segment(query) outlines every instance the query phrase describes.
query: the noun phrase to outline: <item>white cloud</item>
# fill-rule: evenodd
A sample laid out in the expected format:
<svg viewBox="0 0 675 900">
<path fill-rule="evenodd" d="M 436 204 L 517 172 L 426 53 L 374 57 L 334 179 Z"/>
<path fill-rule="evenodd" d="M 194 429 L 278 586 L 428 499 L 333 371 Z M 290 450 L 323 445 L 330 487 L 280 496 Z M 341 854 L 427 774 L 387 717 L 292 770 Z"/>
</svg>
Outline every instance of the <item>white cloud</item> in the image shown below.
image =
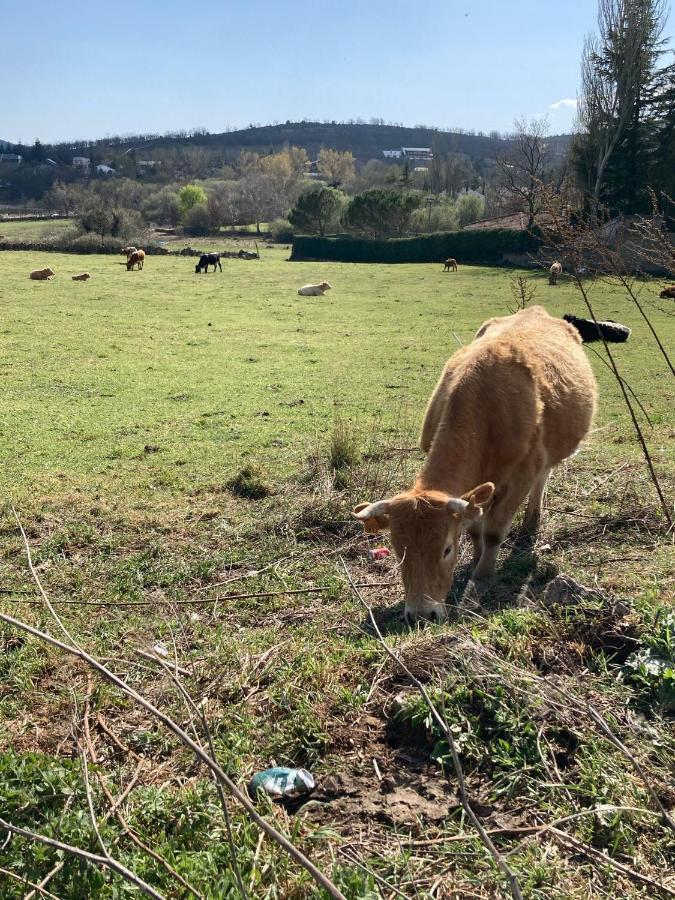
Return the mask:
<svg viewBox="0 0 675 900">
<path fill-rule="evenodd" d="M 573 108 L 577 108 L 577 100 L 575 99 L 565 98 L 553 103 L 549 107 L 550 109 Z"/>
</svg>

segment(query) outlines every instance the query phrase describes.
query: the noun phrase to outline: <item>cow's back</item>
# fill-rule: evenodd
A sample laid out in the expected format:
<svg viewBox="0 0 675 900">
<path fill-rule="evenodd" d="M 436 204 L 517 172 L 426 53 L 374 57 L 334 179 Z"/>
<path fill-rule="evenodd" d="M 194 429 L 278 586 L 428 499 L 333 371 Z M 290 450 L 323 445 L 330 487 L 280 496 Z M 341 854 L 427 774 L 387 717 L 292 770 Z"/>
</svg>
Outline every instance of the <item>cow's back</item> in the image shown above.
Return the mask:
<svg viewBox="0 0 675 900">
<path fill-rule="evenodd" d="M 553 466 L 572 454 L 588 431 L 595 411 L 596 393 L 595 380 L 578 335 L 567 323 L 549 316 L 540 306 L 513 315 L 491 320 L 482 325 L 473 343 L 462 348 L 449 360 L 430 404 L 438 403 L 438 412 L 428 464 L 434 469 L 445 459 L 464 460 L 463 464 L 475 470 L 468 480 L 504 483 L 525 458 L 536 456 L 542 466 Z"/>
</svg>

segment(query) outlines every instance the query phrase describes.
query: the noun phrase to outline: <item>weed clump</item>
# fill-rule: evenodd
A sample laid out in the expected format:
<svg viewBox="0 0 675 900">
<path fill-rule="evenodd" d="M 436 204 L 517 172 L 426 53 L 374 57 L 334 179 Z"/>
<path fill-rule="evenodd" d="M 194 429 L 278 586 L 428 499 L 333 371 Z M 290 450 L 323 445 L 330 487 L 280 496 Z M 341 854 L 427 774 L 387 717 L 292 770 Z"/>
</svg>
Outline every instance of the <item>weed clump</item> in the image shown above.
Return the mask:
<svg viewBox="0 0 675 900">
<path fill-rule="evenodd" d="M 248 464 L 241 468 L 225 485 L 227 489 L 237 496 L 247 499 L 254 500 L 262 499 L 271 495 L 273 492 L 271 487 L 267 481 L 264 473 L 260 468 L 252 464 Z"/>
<path fill-rule="evenodd" d="M 327 451 L 327 469 L 332 473 L 336 487 L 345 486 L 347 473 L 359 463 L 361 458 L 358 435 L 355 429 L 338 418 L 334 424 Z"/>
</svg>

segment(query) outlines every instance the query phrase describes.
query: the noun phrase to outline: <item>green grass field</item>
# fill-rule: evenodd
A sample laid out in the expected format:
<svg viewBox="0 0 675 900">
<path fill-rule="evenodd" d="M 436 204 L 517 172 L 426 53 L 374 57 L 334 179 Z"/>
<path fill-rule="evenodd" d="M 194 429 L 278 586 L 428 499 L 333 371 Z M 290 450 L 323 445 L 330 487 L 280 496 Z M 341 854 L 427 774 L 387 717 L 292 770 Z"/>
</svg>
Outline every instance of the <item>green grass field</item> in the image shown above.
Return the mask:
<svg viewBox="0 0 675 900">
<path fill-rule="evenodd" d="M 601 393 L 599 414 L 588 443 L 553 475 L 538 557 L 505 547 L 500 581 L 478 620 L 408 632 L 400 625 L 401 595 L 394 563 L 368 564 L 365 550 L 383 541 L 365 537 L 349 516 L 353 504 L 406 486 L 423 459 L 414 449 L 426 402 L 447 357 L 490 316 L 509 312 L 511 270 L 470 267 L 445 275 L 439 266 L 288 263 L 284 248 L 263 248 L 261 261 L 223 260 L 223 273 L 196 276 L 191 258 L 148 257 L 144 271 L 131 273 L 117 257 L 0 252 L 0 610 L 56 634 L 58 630 L 33 587 L 12 504 L 25 529 L 42 583 L 74 637 L 184 725 L 193 719 L 166 672 L 137 652 L 165 646 L 209 724 L 220 763 L 240 784 L 269 764 L 308 766 L 320 782 L 314 801 L 303 808 L 261 807 L 351 897 L 505 897 L 506 885 L 457 806 L 456 784 L 445 743 L 401 673 L 386 659 L 345 579 L 341 559 L 364 591 L 389 639 L 429 687 L 459 739 L 470 792 L 482 805 L 483 822 L 508 858 L 526 897 L 656 897 L 655 890 L 550 833 L 528 838 L 515 829 L 572 818 L 558 827 L 623 866 L 661 882 L 674 864 L 672 836 L 628 759 L 587 721 L 536 693 L 551 682 L 596 707 L 640 761 L 663 805 L 673 809 L 673 670 L 625 669 L 635 653 L 666 660 L 674 645 L 672 547 L 619 391 L 608 369 L 591 353 Z M 0 639 L 0 817 L 94 852 L 100 850 L 88 816 L 80 755 L 89 734 L 93 798 L 104 839 L 113 854 L 167 897 L 237 897 L 222 814 L 211 781 L 166 731 L 80 664 L 2 624 Z M 654 463 L 671 497 L 673 485 L 672 379 L 641 316 L 615 284 L 590 285 L 597 316 L 631 325 L 631 340 L 614 351 L 622 373 L 644 405 L 653 427 L 642 418 Z M 243 880 L 251 897 L 319 897 L 309 877 L 270 843 L 233 804 L 233 826 Z M 22 897 L 58 865 L 57 852 L 16 837 L 6 844 L 0 827 L 0 897 Z M 45 887 L 59 898 L 126 897 L 135 892 L 117 876 L 66 858 Z M 573 607 L 545 606 L 544 585 L 559 570 L 604 592 Z M 537 301 L 555 314 L 585 312 L 574 286 L 533 276 Z M 665 346 L 675 346 L 675 317 L 653 282 L 638 288 Z M 297 286 L 326 278 L 334 287 L 325 298 L 299 298 Z M 129 832 L 156 852 L 193 887 L 193 893 L 135 843 Z M 57 274 L 52 282 L 29 282 L 28 271 L 48 264 Z M 118 820 L 108 807 L 132 783 Z M 69 275 L 86 269 L 93 277 L 74 284 Z"/>
<path fill-rule="evenodd" d="M 73 219 L 43 219 L 45 220 L 11 221 L 0 221 L 0 248 L 4 239 L 8 241 L 38 241 L 56 236 L 73 226 Z"/>
</svg>

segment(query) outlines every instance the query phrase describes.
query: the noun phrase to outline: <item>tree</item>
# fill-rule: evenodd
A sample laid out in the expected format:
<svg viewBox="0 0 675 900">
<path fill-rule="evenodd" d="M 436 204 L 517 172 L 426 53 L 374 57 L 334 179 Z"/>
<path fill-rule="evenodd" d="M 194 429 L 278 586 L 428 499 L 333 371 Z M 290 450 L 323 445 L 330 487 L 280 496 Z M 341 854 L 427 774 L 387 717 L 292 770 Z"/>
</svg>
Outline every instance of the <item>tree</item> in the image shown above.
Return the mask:
<svg viewBox="0 0 675 900">
<path fill-rule="evenodd" d="M 644 203 L 650 156 L 648 121 L 668 76 L 668 69 L 658 70 L 657 63 L 664 50 L 661 38 L 666 16 L 666 0 L 599 0 L 598 35 L 586 37 L 582 58 L 582 93 L 579 105 L 580 132 L 574 144 L 573 157 L 578 176 L 589 195 L 592 215 L 596 217 L 601 200 L 609 200 L 613 207 L 633 211 Z"/>
<path fill-rule="evenodd" d="M 289 220 L 294 229 L 308 233 L 318 233 L 323 237 L 332 224 L 337 224 L 340 213 L 343 208 L 345 198 L 343 193 L 331 187 L 318 187 L 301 194 L 289 216 Z"/>
<path fill-rule="evenodd" d="M 485 204 L 483 198 L 477 194 L 464 194 L 457 199 L 456 209 L 459 227 L 463 228 L 468 224 L 477 221 L 483 216 Z"/>
<path fill-rule="evenodd" d="M 377 189 L 371 189 L 355 196 L 350 203 L 343 219 L 344 224 L 349 229 L 371 237 L 380 238 L 394 236 L 400 236 L 409 230 L 411 219 L 414 212 L 422 203 L 421 193 L 388 191 Z"/>
<path fill-rule="evenodd" d="M 195 184 L 186 184 L 178 191 L 178 195 L 182 214 L 185 217 L 193 207 L 199 204 L 206 204 L 208 199 L 206 192 L 199 186 Z"/>
<path fill-rule="evenodd" d="M 168 186 L 151 195 L 143 204 L 143 214 L 147 220 L 153 222 L 163 225 L 177 226 L 180 221 L 182 213 L 180 199 L 178 193 Z"/>
<path fill-rule="evenodd" d="M 212 226 L 212 217 L 208 203 L 201 202 L 192 206 L 187 213 L 185 220 L 185 228 L 191 235 L 200 236 L 206 236 L 210 233 Z"/>
<path fill-rule="evenodd" d="M 321 149 L 318 155 L 318 167 L 319 171 L 326 179 L 330 185 L 336 187 L 345 183 L 353 179 L 355 172 L 355 168 L 353 156 L 351 152 L 342 152 L 329 149 Z"/>
<path fill-rule="evenodd" d="M 548 144 L 546 139 L 548 132 L 548 120 L 544 118 L 535 118 L 528 122 L 524 119 L 515 120 L 515 133 L 511 136 L 509 149 L 497 161 L 498 176 L 500 187 L 512 209 L 525 211 L 528 215 L 528 227 L 532 227 L 545 202 L 546 190 L 546 180 L 549 176 L 551 167 Z"/>
<path fill-rule="evenodd" d="M 81 200 L 82 196 L 82 189 L 76 186 L 66 184 L 61 181 L 55 181 L 51 188 L 44 196 L 43 201 L 47 209 L 51 211 L 56 211 L 68 216 L 72 214 Z"/>
</svg>

